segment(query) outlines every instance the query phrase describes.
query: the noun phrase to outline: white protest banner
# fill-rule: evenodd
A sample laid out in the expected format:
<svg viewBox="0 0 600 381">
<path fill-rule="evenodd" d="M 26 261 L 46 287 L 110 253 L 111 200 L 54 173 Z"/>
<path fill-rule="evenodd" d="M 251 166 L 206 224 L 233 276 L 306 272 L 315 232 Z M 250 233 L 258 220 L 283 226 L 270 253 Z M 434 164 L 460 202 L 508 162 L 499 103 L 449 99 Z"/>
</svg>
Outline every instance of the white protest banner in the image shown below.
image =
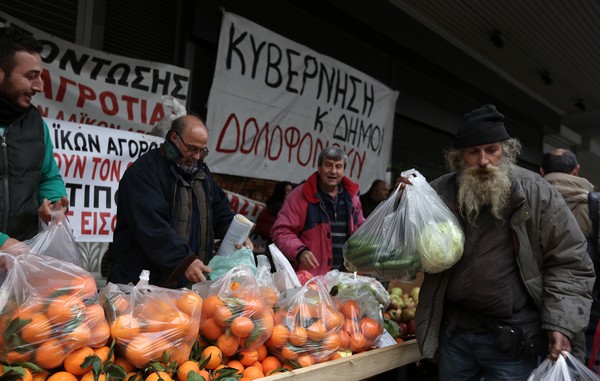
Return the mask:
<svg viewBox="0 0 600 381">
<path fill-rule="evenodd" d="M 266 207 L 266 204 L 249 198 L 237 193 L 226 190 L 224 190 L 230 202 L 231 209 L 237 214 L 241 214 L 243 215 L 253 222 L 256 222 L 257 218 Z"/>
<path fill-rule="evenodd" d="M 32 34 L 44 46 L 41 55 L 44 67 L 42 75 L 44 82 L 44 92 L 36 96 L 33 102 L 44 117 L 84 124 L 138 132 L 149 132 L 155 124 L 162 120 L 165 115 L 161 97 L 168 94 L 185 105 L 187 99 L 190 74 L 189 70 L 170 65 L 125 57 L 87 48 L 55 37 L 22 22 L 5 13 L 0 10 L 0 25 L 14 25 Z"/>
<path fill-rule="evenodd" d="M 165 139 L 145 134 L 122 131 L 46 118 L 54 148 L 54 156 L 66 186 L 70 205 L 68 215 L 77 242 L 111 242 L 116 220 L 116 209 L 115 196 L 119 182 L 128 166 L 147 151 L 160 145 Z"/>
<path fill-rule="evenodd" d="M 317 169 L 317 158 L 322 149 L 330 145 L 340 146 L 348 155 L 346 174 L 366 190 L 374 178 L 384 178 L 391 151 L 394 111 L 398 93 L 370 77 L 342 63 L 274 33 L 246 19 L 230 13 L 224 13 L 222 24 L 215 72 L 208 105 L 209 146 L 214 153 L 208 156 L 207 160 L 213 172 L 250 177 L 297 182 L 304 180 Z"/>
</svg>

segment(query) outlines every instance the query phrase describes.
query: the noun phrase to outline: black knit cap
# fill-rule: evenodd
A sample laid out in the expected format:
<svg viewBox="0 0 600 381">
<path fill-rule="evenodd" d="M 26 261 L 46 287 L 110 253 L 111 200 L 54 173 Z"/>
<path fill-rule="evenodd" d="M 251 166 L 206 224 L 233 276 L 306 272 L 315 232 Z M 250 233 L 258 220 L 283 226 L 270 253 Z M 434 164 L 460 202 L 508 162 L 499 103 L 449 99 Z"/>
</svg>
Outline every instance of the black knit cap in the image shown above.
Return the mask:
<svg viewBox="0 0 600 381">
<path fill-rule="evenodd" d="M 504 126 L 504 115 L 498 112 L 494 105 L 487 104 L 464 115 L 464 119 L 463 123 L 459 128 L 455 137 L 454 144 L 454 148 L 459 148 L 468 147 L 504 141 L 510 138 Z"/>
</svg>

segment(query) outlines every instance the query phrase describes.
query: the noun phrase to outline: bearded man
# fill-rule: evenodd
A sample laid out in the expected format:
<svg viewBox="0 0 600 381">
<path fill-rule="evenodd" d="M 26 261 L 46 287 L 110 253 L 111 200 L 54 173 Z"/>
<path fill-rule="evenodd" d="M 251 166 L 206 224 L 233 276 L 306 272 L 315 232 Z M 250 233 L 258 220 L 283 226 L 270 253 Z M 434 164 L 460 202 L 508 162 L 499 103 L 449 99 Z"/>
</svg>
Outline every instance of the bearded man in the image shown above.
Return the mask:
<svg viewBox="0 0 600 381">
<path fill-rule="evenodd" d="M 583 333 L 587 325 L 591 303 L 591 293 L 595 277 L 592 263 L 586 251 L 586 240 L 560 194 L 540 176 L 515 164 L 520 151 L 520 141 L 509 137 L 504 125 L 504 116 L 492 105 L 485 105 L 465 115 L 454 141 L 454 148 L 447 152 L 447 161 L 452 172 L 433 181 L 431 185 L 460 220 L 465 234 L 464 252 L 459 262 L 447 271 L 435 274 L 426 274 L 422 285 L 416 319 L 417 326 L 416 335 L 423 357 L 437 359 L 440 380 L 526 380 L 541 359 L 546 355 L 555 360 L 562 351 L 568 351 L 582 359 L 584 351 Z"/>
<path fill-rule="evenodd" d="M 202 120 L 196 116 L 186 115 L 174 120 L 161 147 L 149 151 L 134 162 L 125 172 L 119 184 L 117 200 L 117 221 L 111 250 L 112 264 L 108 277 L 109 282 L 122 284 L 137 283 L 142 270 L 150 270 L 150 283 L 164 287 L 177 288 L 206 280 L 206 273 L 211 271 L 206 265 L 213 255 L 213 243 L 215 238 L 223 238 L 234 216 L 226 195 L 214 180 L 204 160 L 208 153 L 208 131 Z M 252 250 L 251 240 L 246 240 L 245 245 Z"/>
</svg>

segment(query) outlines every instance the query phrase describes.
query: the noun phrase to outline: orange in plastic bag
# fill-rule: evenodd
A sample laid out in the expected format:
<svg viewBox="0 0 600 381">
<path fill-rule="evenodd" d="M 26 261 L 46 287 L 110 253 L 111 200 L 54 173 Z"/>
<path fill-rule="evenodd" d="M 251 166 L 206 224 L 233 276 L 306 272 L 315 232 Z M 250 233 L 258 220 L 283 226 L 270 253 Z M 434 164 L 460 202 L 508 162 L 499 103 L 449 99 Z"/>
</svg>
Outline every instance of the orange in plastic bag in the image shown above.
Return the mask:
<svg viewBox="0 0 600 381">
<path fill-rule="evenodd" d="M 6 279 L 0 288 L 0 329 L 3 333 L 0 338 L 0 360 L 10 363 L 25 361 L 31 361 L 45 369 L 51 369 L 61 365 L 63 360 L 73 351 L 84 346 L 97 347 L 105 345 L 109 338 L 108 323 L 98 302 L 95 279 L 85 270 L 71 263 L 42 255 L 26 253 L 16 257 L 6 254 L 0 254 L 7 265 Z"/>
<path fill-rule="evenodd" d="M 272 287 L 259 284 L 251 269 L 245 266 L 236 266 L 216 280 L 209 282 L 198 283 L 192 288 L 205 297 L 203 307 L 200 333 L 205 339 L 219 347 L 225 356 L 230 357 L 243 350 L 256 350 L 268 339 L 273 329 L 273 308 L 278 298 L 278 292 Z"/>
<path fill-rule="evenodd" d="M 168 354 L 171 361 L 175 361 L 180 364 L 188 360 L 193 345 L 200 329 L 200 322 L 203 300 L 197 293 L 186 289 L 174 290 L 140 283 L 136 285 L 118 285 L 110 283 L 101 290 L 100 299 L 108 319 L 111 337 L 115 339 L 116 350 L 135 366 L 141 368 L 153 361 L 161 361 L 164 351 Z"/>
</svg>

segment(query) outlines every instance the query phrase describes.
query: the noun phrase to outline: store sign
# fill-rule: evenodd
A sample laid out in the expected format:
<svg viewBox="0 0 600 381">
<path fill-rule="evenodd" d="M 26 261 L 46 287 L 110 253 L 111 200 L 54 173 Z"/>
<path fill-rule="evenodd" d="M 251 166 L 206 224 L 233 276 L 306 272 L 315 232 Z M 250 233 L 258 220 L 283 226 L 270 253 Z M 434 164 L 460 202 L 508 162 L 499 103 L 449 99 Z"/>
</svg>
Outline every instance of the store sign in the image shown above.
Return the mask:
<svg viewBox="0 0 600 381">
<path fill-rule="evenodd" d="M 20 21 L 0 11 L 0 25 L 14 25 L 30 33 L 40 41 L 43 46 L 42 57 L 44 68 L 42 75 L 44 82 L 44 92 L 34 97 L 34 102 L 44 117 L 77 123 L 138 132 L 149 132 L 155 124 L 164 118 L 165 112 L 162 102 L 162 95 L 172 96 L 185 106 L 187 98 L 190 75 L 189 70 L 170 65 L 119 56 L 77 45 L 50 35 Z"/>
<path fill-rule="evenodd" d="M 212 151 L 207 160 L 213 172 L 275 180 L 286 180 L 299 183 L 316 170 L 318 156 L 324 147 L 334 145 L 343 148 L 348 156 L 346 174 L 366 190 L 375 178 L 384 178 L 391 151 L 394 111 L 398 93 L 370 77 L 342 63 L 274 33 L 248 20 L 230 13 L 224 13 L 222 23 L 216 67 L 208 105 L 209 145 Z"/>
</svg>

